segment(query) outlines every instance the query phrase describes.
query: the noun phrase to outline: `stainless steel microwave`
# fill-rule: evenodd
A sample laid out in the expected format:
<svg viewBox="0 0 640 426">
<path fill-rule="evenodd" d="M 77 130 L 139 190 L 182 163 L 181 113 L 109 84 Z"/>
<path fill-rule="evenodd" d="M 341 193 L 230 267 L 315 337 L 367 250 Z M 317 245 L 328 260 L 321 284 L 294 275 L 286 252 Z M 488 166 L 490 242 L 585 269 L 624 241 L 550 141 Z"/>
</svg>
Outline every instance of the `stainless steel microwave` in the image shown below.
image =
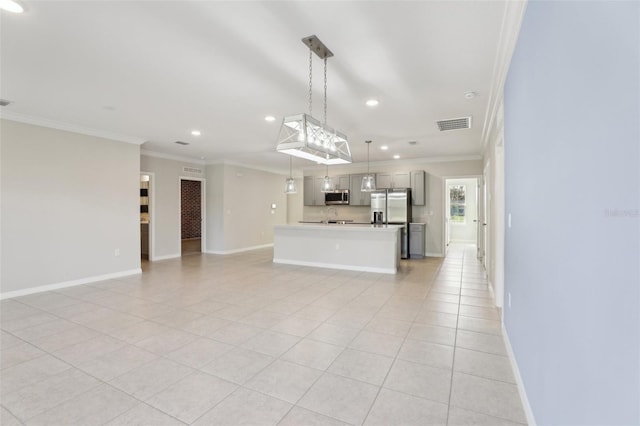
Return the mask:
<svg viewBox="0 0 640 426">
<path fill-rule="evenodd" d="M 347 188 L 346 190 L 337 190 L 330 192 L 325 192 L 325 205 L 349 205 L 350 192 Z"/>
</svg>

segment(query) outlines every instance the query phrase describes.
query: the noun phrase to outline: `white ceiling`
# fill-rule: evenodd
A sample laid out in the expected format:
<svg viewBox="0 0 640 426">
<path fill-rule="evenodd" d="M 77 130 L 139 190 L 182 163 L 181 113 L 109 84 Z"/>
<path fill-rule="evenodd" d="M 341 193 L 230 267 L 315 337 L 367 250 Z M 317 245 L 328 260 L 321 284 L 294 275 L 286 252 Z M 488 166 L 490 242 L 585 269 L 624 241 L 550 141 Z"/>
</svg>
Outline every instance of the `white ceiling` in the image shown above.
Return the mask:
<svg viewBox="0 0 640 426">
<path fill-rule="evenodd" d="M 14 102 L 2 109 L 3 114 L 20 115 L 118 134 L 146 141 L 142 149 L 212 162 L 227 160 L 263 168 L 288 170 L 288 156 L 274 152 L 282 116 L 308 111 L 308 49 L 300 39 L 315 33 L 336 55 L 328 60 L 328 124 L 348 135 L 354 162 L 366 161 L 366 139 L 372 139 L 371 161 L 384 161 L 399 153 L 402 159 L 480 155 L 483 129 L 494 91 L 502 25 L 507 1 L 178 1 L 22 1 L 28 10 L 20 16 L 1 11 L 0 98 Z M 322 120 L 322 60 L 313 55 L 314 116 Z M 439 132 L 435 120 L 473 116 L 472 129 Z M 364 105 L 369 97 L 381 101 L 376 109 Z M 477 97 L 468 101 L 463 93 L 477 91 Z M 274 123 L 264 121 L 265 114 L 277 117 Z M 203 132 L 199 138 L 189 134 L 194 128 Z M 295 159 L 296 167 L 306 167 L 305 160 Z M 391 147 L 387 152 L 379 149 L 383 143 Z M 177 140 L 189 142 L 188 146 L 176 145 Z"/>
</svg>

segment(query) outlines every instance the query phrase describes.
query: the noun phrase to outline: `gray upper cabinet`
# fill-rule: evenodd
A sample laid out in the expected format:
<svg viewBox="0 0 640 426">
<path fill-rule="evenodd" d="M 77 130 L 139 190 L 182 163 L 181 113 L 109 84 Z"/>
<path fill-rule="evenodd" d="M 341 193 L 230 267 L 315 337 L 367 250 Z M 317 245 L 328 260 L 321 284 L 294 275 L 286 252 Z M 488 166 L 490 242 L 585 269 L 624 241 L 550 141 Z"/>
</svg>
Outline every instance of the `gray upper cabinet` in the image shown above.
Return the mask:
<svg viewBox="0 0 640 426">
<path fill-rule="evenodd" d="M 315 197 L 314 182 L 315 178 L 312 176 L 305 176 L 303 181 L 304 201 L 304 206 L 313 206 L 315 203 Z"/>
<path fill-rule="evenodd" d="M 410 172 L 397 172 L 393 174 L 393 188 L 411 188 L 411 185 Z"/>
<path fill-rule="evenodd" d="M 323 181 L 323 177 L 305 176 L 303 181 L 304 199 L 304 206 L 324 206 L 325 204 L 324 193 L 320 191 Z"/>
<path fill-rule="evenodd" d="M 350 175 L 350 205 L 355 206 L 371 206 L 371 194 L 368 192 L 362 192 L 361 189 L 362 179 L 365 174 L 359 174 L 355 175 Z"/>
<path fill-rule="evenodd" d="M 378 173 L 376 176 L 376 187 L 380 189 L 395 188 L 411 188 L 410 172 L 396 172 L 394 173 Z"/>
<path fill-rule="evenodd" d="M 412 171 L 411 175 L 412 205 L 417 206 L 424 206 L 426 201 L 425 184 L 425 171 Z"/>
<path fill-rule="evenodd" d="M 335 185 L 335 189 L 340 190 L 349 190 L 351 189 L 350 182 L 350 175 L 341 175 L 333 177 L 333 181 Z"/>
<path fill-rule="evenodd" d="M 381 189 L 392 188 L 392 174 L 390 173 L 377 173 L 375 177 L 376 177 L 376 188 Z"/>
<path fill-rule="evenodd" d="M 412 188 L 412 205 L 421 206 L 425 205 L 425 171 L 385 173 L 375 174 L 377 189 L 398 188 Z M 371 194 L 368 192 L 362 192 L 361 189 L 362 178 L 367 174 L 353 174 L 351 175 L 340 175 L 332 176 L 333 185 L 336 190 L 350 189 L 350 205 L 355 206 L 371 206 Z M 304 176 L 304 206 L 325 206 L 325 200 L 324 194 L 321 190 L 324 176 Z"/>
</svg>

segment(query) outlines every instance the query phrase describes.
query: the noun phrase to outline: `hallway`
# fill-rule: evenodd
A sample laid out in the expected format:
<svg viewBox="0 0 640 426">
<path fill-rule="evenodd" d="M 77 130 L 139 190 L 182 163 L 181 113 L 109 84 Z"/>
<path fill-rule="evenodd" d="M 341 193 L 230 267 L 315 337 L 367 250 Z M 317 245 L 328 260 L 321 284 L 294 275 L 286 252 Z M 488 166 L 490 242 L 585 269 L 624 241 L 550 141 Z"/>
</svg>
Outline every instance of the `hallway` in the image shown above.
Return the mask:
<svg viewBox="0 0 640 426">
<path fill-rule="evenodd" d="M 432 258 L 402 261 L 400 272 L 394 276 L 272 264 L 271 248 L 227 256 L 199 255 L 145 264 L 144 274 L 2 301 L 1 423 L 36 425 L 140 424 L 157 425 L 275 424 L 282 425 L 431 425 L 514 425 L 526 422 L 502 336 L 498 310 L 493 307 L 482 267 L 477 263 L 474 246 L 452 246 L 446 259 Z"/>
</svg>

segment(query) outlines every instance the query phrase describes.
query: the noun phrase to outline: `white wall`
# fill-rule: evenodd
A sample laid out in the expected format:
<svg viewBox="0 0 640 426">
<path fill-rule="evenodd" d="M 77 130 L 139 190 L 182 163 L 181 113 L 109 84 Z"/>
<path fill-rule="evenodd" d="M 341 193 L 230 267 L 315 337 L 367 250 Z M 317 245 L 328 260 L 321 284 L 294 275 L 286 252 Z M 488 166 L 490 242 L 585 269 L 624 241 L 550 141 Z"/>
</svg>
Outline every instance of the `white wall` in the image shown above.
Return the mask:
<svg viewBox="0 0 640 426">
<path fill-rule="evenodd" d="M 444 178 L 448 176 L 470 176 L 482 174 L 482 160 L 438 161 L 420 160 L 406 161 L 371 163 L 371 173 L 411 170 L 426 170 L 426 206 L 413 206 L 412 215 L 413 222 L 426 223 L 427 228 L 426 243 L 426 252 L 428 256 L 440 256 L 444 255 L 443 246 L 444 197 L 443 190 Z M 346 207 L 338 207 L 339 219 L 353 219 L 357 221 L 369 221 L 370 207 L 345 206 Z M 351 165 L 331 166 L 329 170 L 331 175 L 365 173 L 367 166 L 365 162 Z M 325 219 L 325 207 L 314 207 L 304 206 L 304 220 L 316 220 L 320 218 Z M 319 176 L 324 175 L 324 166 L 304 169 L 305 176 Z M 301 198 L 298 203 L 304 204 Z"/>
<path fill-rule="evenodd" d="M 188 176 L 204 178 L 204 174 L 200 175 L 185 173 L 183 167 L 195 168 L 204 170 L 204 165 L 152 156 L 142 154 L 139 159 L 141 171 L 154 173 L 154 184 L 153 197 L 154 211 L 150 220 L 155 231 L 155 239 L 152 243 L 154 260 L 181 256 L 180 229 L 180 213 L 179 209 L 180 191 L 180 176 Z"/>
<path fill-rule="evenodd" d="M 304 192 L 303 188 L 304 184 L 302 178 L 294 178 L 296 182 L 297 194 L 290 194 L 286 196 L 287 202 L 287 224 L 295 224 L 304 219 Z M 286 178 L 282 178 L 282 186 L 284 189 L 284 182 Z"/>
<path fill-rule="evenodd" d="M 197 177 L 206 179 L 205 213 L 206 217 L 205 247 L 207 252 L 221 254 L 273 244 L 273 225 L 287 223 L 288 205 L 287 196 L 283 193 L 285 177 L 282 175 L 229 164 L 213 164 L 207 165 L 192 163 L 146 155 L 141 155 L 141 170 L 155 173 L 155 225 L 156 239 L 155 250 L 156 258 L 180 257 L 180 230 L 179 197 L 180 193 L 179 176 L 197 176 L 183 171 L 183 167 L 199 168 L 205 172 Z M 272 213 L 271 204 L 277 205 Z"/>
<path fill-rule="evenodd" d="M 0 290 L 5 297 L 33 291 L 36 287 L 62 285 L 91 281 L 104 277 L 140 272 L 139 183 L 139 146 L 110 140 L 6 120 L 1 120 L 0 132 L 2 217 L 1 222 L 1 277 Z M 120 256 L 115 256 L 115 249 L 120 249 Z"/>
<path fill-rule="evenodd" d="M 483 211 L 479 212 L 483 221 L 487 225 L 487 258 L 486 269 L 489 281 L 494 291 L 496 306 L 502 307 L 504 300 L 504 234 L 505 222 L 504 205 L 505 201 L 504 189 L 504 115 L 501 100 L 500 106 L 492 124 L 484 160 L 485 170 L 489 178 L 489 185 L 485 188 L 488 192 L 488 207 L 489 217 L 483 217 Z"/>
<path fill-rule="evenodd" d="M 287 224 L 287 197 L 284 193 L 284 186 L 285 176 L 240 166 L 227 164 L 210 166 L 213 174 L 222 175 L 223 181 L 223 205 L 221 211 L 218 205 L 217 216 L 211 220 L 217 224 L 222 223 L 223 234 L 214 236 L 223 243 L 213 242 L 213 252 L 224 253 L 273 244 L 273 225 Z M 276 208 L 272 210 L 271 205 L 275 204 Z"/>
<path fill-rule="evenodd" d="M 477 179 L 448 179 L 446 182 L 448 191 L 448 187 L 454 185 L 462 185 L 466 187 L 465 214 L 465 223 L 460 223 L 450 222 L 450 241 L 464 243 L 476 243 L 477 239 L 477 222 L 473 222 L 477 219 L 478 210 L 477 199 Z M 447 196 L 448 192 L 445 194 Z"/>
<path fill-rule="evenodd" d="M 205 172 L 207 181 L 206 190 L 206 209 L 207 215 L 206 246 L 207 251 L 212 252 L 223 252 L 226 246 L 224 228 L 224 199 L 225 185 L 224 176 L 224 165 L 206 165 Z"/>
</svg>

